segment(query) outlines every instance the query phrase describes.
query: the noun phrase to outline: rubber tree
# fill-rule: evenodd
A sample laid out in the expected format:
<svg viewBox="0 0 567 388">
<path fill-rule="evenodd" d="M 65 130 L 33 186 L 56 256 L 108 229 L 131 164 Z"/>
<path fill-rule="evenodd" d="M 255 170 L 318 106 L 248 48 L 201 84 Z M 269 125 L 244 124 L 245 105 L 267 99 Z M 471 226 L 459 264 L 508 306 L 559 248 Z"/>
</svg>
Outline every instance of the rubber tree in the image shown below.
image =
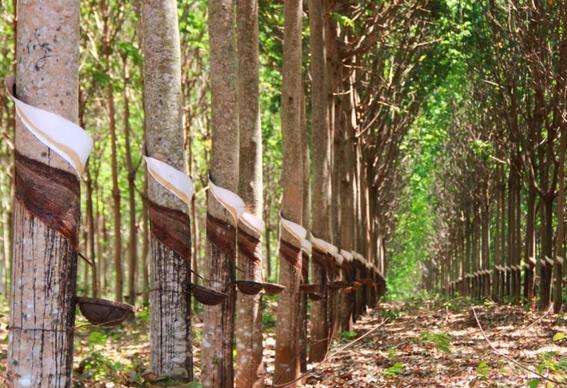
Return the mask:
<svg viewBox="0 0 567 388">
<path fill-rule="evenodd" d="M 302 50 L 301 41 L 303 6 L 302 0 L 289 0 L 284 3 L 284 35 L 282 81 L 282 120 L 283 150 L 282 183 L 283 193 L 281 213 L 283 218 L 300 225 L 303 221 L 302 213 L 303 205 L 303 138 L 301 121 L 302 87 Z M 277 309 L 275 370 L 273 384 L 282 384 L 297 385 L 294 381 L 300 373 L 300 351 L 299 347 L 300 313 L 300 287 L 302 267 L 301 241 L 297 242 L 284 228 L 280 228 L 280 267 L 279 280 L 286 288 L 280 296 Z"/>
<path fill-rule="evenodd" d="M 205 265 L 209 286 L 218 291 L 225 292 L 229 295 L 222 304 L 215 306 L 206 306 L 204 312 L 204 328 L 201 365 L 203 365 L 202 382 L 205 387 L 231 387 L 234 382 L 233 357 L 235 291 L 231 284 L 234 280 L 234 264 L 236 253 L 235 219 L 208 190 L 206 256 L 208 261 Z M 208 22 L 210 45 L 210 73 L 212 108 L 211 128 L 212 146 L 210 165 L 210 180 L 217 185 L 233 192 L 238 190 L 239 143 L 237 89 L 237 68 L 234 7 L 232 0 L 209 1 L 209 18 Z M 220 241 L 228 235 L 228 241 Z"/>
<path fill-rule="evenodd" d="M 311 51 L 311 77 L 312 81 L 311 90 L 313 151 L 312 156 L 313 183 L 312 188 L 312 212 L 313 236 L 330 242 L 331 237 L 330 218 L 331 178 L 331 142 L 329 130 L 328 97 L 328 87 L 326 77 L 326 59 L 324 34 L 325 14 L 323 0 L 309 0 L 309 19 L 311 31 L 310 39 Z M 327 275 L 325 267 L 316 262 L 317 252 L 314 248 L 313 253 L 313 284 L 320 284 L 323 297 L 320 301 L 315 301 L 312 305 L 310 321 L 312 326 L 309 358 L 312 363 L 320 361 L 325 357 L 328 346 L 328 339 L 327 294 L 326 281 Z"/>
<path fill-rule="evenodd" d="M 188 380 L 192 379 L 191 313 L 189 292 L 191 259 L 189 218 L 187 206 L 148 174 L 148 206 L 150 225 L 150 312 L 151 371 L 159 377 Z M 177 4 L 175 0 L 143 0 L 141 10 L 142 49 L 144 56 L 143 74 L 144 82 L 145 135 L 147 155 L 166 163 L 180 170 L 184 169 L 181 94 L 180 44 L 177 15 Z M 171 244 L 173 232 L 185 237 L 184 244 Z"/>
<path fill-rule="evenodd" d="M 247 206 L 247 210 L 261 219 L 263 215 L 262 143 L 259 102 L 259 45 L 258 0 L 237 0 L 237 19 L 238 91 L 239 135 L 239 178 L 238 193 Z M 235 385 L 243 388 L 263 386 L 264 370 L 262 355 L 262 316 L 260 308 L 261 295 L 247 295 L 239 292 L 237 300 L 236 315 L 238 323 L 235 334 L 236 338 L 237 351 Z M 241 275 L 243 279 L 262 282 L 262 258 L 261 245 L 256 244 L 255 262 L 242 255 L 238 255 L 238 266 L 244 271 Z"/>
<path fill-rule="evenodd" d="M 23 125 L 19 118 L 16 125 L 16 191 L 13 220 L 14 232 L 11 301 L 8 352 L 8 378 L 14 386 L 71 386 L 73 355 L 73 335 L 75 319 L 75 304 L 78 234 L 80 210 L 79 191 L 79 180 L 69 164 L 37 140 Z M 49 2 L 39 1 L 19 1 L 17 9 L 16 96 L 28 104 L 59 115 L 76 123 L 78 119 L 79 51 L 79 26 L 80 4 L 78 0 L 54 0 Z M 57 206 L 61 211 L 53 224 L 45 214 L 52 210 L 51 205 Z M 39 204 L 32 197 L 33 191 L 45 196 L 46 202 Z M 26 191 L 26 183 L 32 181 L 32 192 Z"/>
</svg>

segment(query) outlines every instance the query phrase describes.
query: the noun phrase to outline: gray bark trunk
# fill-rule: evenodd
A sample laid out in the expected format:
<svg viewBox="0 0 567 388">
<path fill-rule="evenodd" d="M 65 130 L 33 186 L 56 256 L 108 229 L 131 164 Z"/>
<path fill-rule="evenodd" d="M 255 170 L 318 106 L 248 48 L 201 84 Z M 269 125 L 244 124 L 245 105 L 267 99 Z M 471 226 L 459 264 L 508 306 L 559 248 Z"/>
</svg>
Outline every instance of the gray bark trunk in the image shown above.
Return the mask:
<svg viewBox="0 0 567 388">
<path fill-rule="evenodd" d="M 309 0 L 311 34 L 310 39 L 311 48 L 312 110 L 313 154 L 312 158 L 313 168 L 312 214 L 313 232 L 315 237 L 330 241 L 331 237 L 330 216 L 331 184 L 331 142 L 329 130 L 328 97 L 328 84 L 326 78 L 326 55 L 324 31 L 324 3 L 320 0 Z M 313 302 L 311 312 L 311 344 L 309 354 L 310 361 L 315 362 L 321 361 L 325 356 L 328 346 L 328 321 L 326 313 L 328 300 L 326 288 L 322 289 L 323 297 L 320 301 Z M 326 284 L 327 271 L 313 260 L 313 284 Z"/>
<path fill-rule="evenodd" d="M 258 4 L 257 0 L 237 0 L 238 93 L 239 131 L 240 156 L 239 161 L 239 194 L 246 204 L 249 211 L 262 219 L 263 211 L 262 148 L 262 136 L 260 124 L 259 95 L 259 49 Z M 254 296 L 238 293 L 236 312 L 238 324 L 236 331 L 237 352 L 235 386 L 244 388 L 264 386 L 264 366 L 262 360 L 262 316 L 260 306 L 260 294 Z M 262 261 L 253 261 L 239 254 L 238 260 L 239 266 L 245 272 L 240 275 L 243 279 L 262 282 Z M 259 243 L 256 258 L 262 258 L 262 249 Z"/>
<path fill-rule="evenodd" d="M 13 261 L 9 342 L 8 347 L 8 377 L 14 386 L 53 387 L 70 387 L 71 383 L 77 256 L 76 250 L 78 223 L 74 227 L 75 238 L 69 238 L 49 227 L 31 213 L 18 198 L 14 206 L 14 228 Z M 75 122 L 78 120 L 78 83 L 79 1 L 54 0 L 49 2 L 32 1 L 18 3 L 17 60 L 16 92 L 19 98 L 30 104 L 55 113 Z M 62 159 L 40 143 L 18 120 L 16 128 L 16 149 L 19 154 L 66 173 L 74 174 L 72 168 Z M 69 210 L 79 207 L 79 196 L 69 204 Z"/>
<path fill-rule="evenodd" d="M 211 179 L 216 184 L 234 192 L 238 191 L 238 153 L 239 149 L 238 128 L 237 71 L 234 24 L 234 9 L 232 0 L 219 0 L 209 2 L 209 34 L 211 53 L 210 60 L 212 111 L 212 150 L 210 168 Z M 234 279 L 234 268 L 236 237 L 228 249 L 224 249 L 214 240 L 214 236 L 207 227 L 206 256 L 209 261 L 205 267 L 210 287 L 218 291 L 229 293 L 226 301 L 217 306 L 206 306 L 204 313 L 204 329 L 202 355 L 202 365 L 207 366 L 203 369 L 202 382 L 205 387 L 231 387 L 234 383 L 234 379 L 232 347 L 234 334 L 235 290 L 231 283 Z M 208 199 L 207 216 L 218 220 L 227 228 L 235 227 L 231 222 L 231 217 L 209 192 Z"/>
<path fill-rule="evenodd" d="M 282 185 L 283 189 L 282 212 L 284 217 L 298 224 L 302 224 L 303 182 L 302 140 L 301 125 L 302 80 L 302 56 L 301 39 L 303 7 L 301 0 L 291 0 L 284 3 L 284 45 L 282 78 L 282 112 L 283 158 Z M 274 383 L 279 384 L 290 382 L 296 379 L 300 371 L 299 337 L 300 301 L 300 295 L 299 288 L 301 280 L 301 250 L 292 250 L 296 260 L 296 265 L 286 259 L 282 250 L 283 244 L 287 243 L 293 246 L 298 243 L 283 230 L 280 236 L 280 283 L 286 287 L 280 296 L 277 313 L 278 317 L 276 328 L 276 351 Z M 288 386 L 295 386 L 294 382 Z"/>
<path fill-rule="evenodd" d="M 173 0 L 144 0 L 142 4 L 142 19 L 141 24 L 144 59 L 144 94 L 146 141 L 148 155 L 165 162 L 182 171 L 184 170 L 181 93 L 180 45 L 177 16 L 177 3 Z M 191 315 L 189 289 L 190 277 L 190 253 L 184 257 L 159 240 L 156 234 L 157 226 L 150 215 L 150 297 L 151 319 L 150 328 L 151 350 L 151 368 L 153 373 L 160 377 L 168 377 L 176 379 L 192 379 Z M 154 204 L 177 212 L 189 222 L 187 206 L 148 175 L 148 193 L 150 213 Z M 190 240 L 189 228 L 186 239 Z"/>
</svg>

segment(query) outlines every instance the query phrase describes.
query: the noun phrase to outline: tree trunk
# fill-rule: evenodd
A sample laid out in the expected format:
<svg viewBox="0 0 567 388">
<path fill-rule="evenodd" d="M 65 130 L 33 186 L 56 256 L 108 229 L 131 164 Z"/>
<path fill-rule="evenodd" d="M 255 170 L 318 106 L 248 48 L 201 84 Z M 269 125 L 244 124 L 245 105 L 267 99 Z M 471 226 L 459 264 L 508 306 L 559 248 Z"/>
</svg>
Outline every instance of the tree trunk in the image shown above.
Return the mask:
<svg viewBox="0 0 567 388">
<path fill-rule="evenodd" d="M 203 369 L 202 382 L 205 387 L 232 387 L 234 382 L 233 361 L 233 352 L 235 293 L 232 283 L 235 277 L 234 270 L 236 239 L 232 218 L 217 200 L 211 195 L 209 189 L 207 213 L 207 232 L 206 251 L 209 286 L 218 291 L 228 292 L 228 298 L 219 306 L 205 306 L 202 364 L 208 366 Z M 237 65 L 236 60 L 233 0 L 217 0 L 209 3 L 209 35 L 211 52 L 210 60 L 212 114 L 212 150 L 210 168 L 210 178 L 217 185 L 234 192 L 238 191 L 238 114 L 237 91 Z M 224 248 L 209 225 L 214 222 L 220 224 L 230 235 L 229 246 Z"/>
<path fill-rule="evenodd" d="M 123 102 L 125 153 L 126 169 L 128 173 L 127 179 L 128 185 L 128 203 L 129 217 L 128 264 L 128 303 L 134 305 L 136 301 L 136 296 L 137 290 L 136 286 L 137 270 L 137 238 L 135 184 L 136 172 L 133 165 L 132 159 L 131 142 L 130 138 L 131 134 L 130 119 L 130 99 L 128 91 L 129 75 L 127 58 L 124 54 L 122 59 L 123 65 L 123 80 L 125 84 L 123 92 Z"/>
<path fill-rule="evenodd" d="M 553 210 L 553 198 L 550 196 L 543 196 L 541 204 L 542 205 L 540 214 L 541 236 L 541 254 L 540 263 L 541 267 L 540 286 L 540 291 L 539 308 L 543 310 L 548 308 L 550 302 L 551 290 L 552 265 L 546 260 L 553 257 L 553 228 L 552 224 Z"/>
<path fill-rule="evenodd" d="M 489 205 L 488 198 L 486 198 L 486 203 L 483 205 L 481 213 L 481 250 L 482 264 L 480 269 L 484 270 L 488 269 L 488 265 L 490 261 L 489 253 L 490 251 L 489 247 L 490 241 L 490 210 Z M 486 298 L 490 296 L 489 282 L 487 284 L 486 276 L 482 275 L 479 279 L 481 279 L 481 297 Z"/>
<path fill-rule="evenodd" d="M 12 285 L 8 351 L 8 378 L 14 386 L 38 386 L 70 387 L 72 370 L 78 235 L 80 206 L 79 199 L 79 182 L 70 165 L 42 144 L 24 127 L 18 118 L 15 139 L 17 155 L 16 172 L 16 193 L 14 207 L 14 227 Z M 49 2 L 30 1 L 18 3 L 16 96 L 27 103 L 60 115 L 74 122 L 78 120 L 79 21 L 80 1 L 53 0 Z M 27 202 L 29 198 L 21 192 L 23 175 L 32 173 L 37 188 L 43 187 L 46 196 L 53 188 L 73 194 L 65 204 L 72 219 L 65 233 L 53 226 L 48 226 L 38 215 L 43 209 L 31 211 Z M 43 169 L 43 178 L 36 177 Z"/>
<path fill-rule="evenodd" d="M 524 298 L 531 304 L 533 304 L 535 295 L 535 265 L 536 243 L 535 224 L 536 226 L 536 198 L 537 194 L 536 189 L 533 185 L 530 185 L 527 200 L 526 228 L 525 247 L 525 262 L 526 264 L 524 280 Z"/>
<path fill-rule="evenodd" d="M 309 0 L 309 19 L 311 31 L 310 39 L 311 51 L 311 74 L 313 151 L 312 158 L 313 169 L 312 212 L 313 236 L 329 242 L 331 238 L 330 217 L 331 187 L 331 142 L 329 130 L 328 95 L 328 85 L 326 64 L 325 29 L 325 8 L 322 0 Z M 322 300 L 312 302 L 311 317 L 311 339 L 309 357 L 311 362 L 318 362 L 324 359 L 328 348 L 328 334 L 329 330 L 327 312 L 328 294 L 326 285 L 327 281 L 327 272 L 324 266 L 319 265 L 314 258 L 312 262 L 313 270 L 313 283 L 321 285 Z M 313 256 L 320 254 L 314 249 Z"/>
<path fill-rule="evenodd" d="M 115 274 L 115 286 L 114 291 L 116 301 L 123 301 L 123 275 L 121 251 L 122 242 L 121 235 L 121 201 L 118 177 L 117 142 L 115 115 L 115 104 L 112 84 L 109 83 L 106 90 L 107 105 L 109 122 L 109 127 L 111 138 L 111 164 L 112 186 L 113 216 L 114 250 L 113 255 Z"/>
<path fill-rule="evenodd" d="M 499 245 L 501 253 L 501 260 L 500 262 L 501 266 L 505 266 L 508 262 L 508 254 L 506 242 L 507 242 L 506 233 L 506 180 L 503 168 L 501 169 L 500 180 L 499 200 L 500 226 Z M 502 302 L 505 295 L 505 286 L 506 282 L 505 275 L 502 271 L 498 271 L 498 301 Z"/>
<path fill-rule="evenodd" d="M 149 302 L 149 270 L 148 266 L 149 246 L 149 230 L 150 228 L 149 223 L 148 210 L 146 201 L 142 201 L 142 245 L 141 258 L 142 276 L 143 302 L 146 306 Z M 143 191 L 144 194 L 147 198 L 148 192 L 148 181 L 147 176 L 144 176 Z"/>
<path fill-rule="evenodd" d="M 257 0 L 237 0 L 237 7 L 238 97 L 240 155 L 239 160 L 239 186 L 238 191 L 249 211 L 261 219 L 263 215 L 262 147 L 262 136 L 260 124 L 259 97 L 259 49 L 258 4 Z M 238 325 L 236 329 L 236 338 L 237 352 L 235 386 L 244 388 L 264 386 L 264 369 L 262 357 L 262 316 L 260 306 L 261 295 L 247 295 L 239 292 L 236 307 Z M 244 272 L 242 278 L 262 283 L 262 247 L 258 244 L 256 257 L 261 260 L 253 261 L 239 254 L 238 259 L 239 266 Z"/>
<path fill-rule="evenodd" d="M 99 286 L 97 268 L 97 262 L 95 248 L 95 237 L 96 232 L 94 218 L 93 195 L 93 184 L 90 170 L 87 165 L 86 176 L 86 187 L 87 191 L 86 198 L 86 210 L 87 232 L 87 254 L 92 264 L 91 273 L 92 296 L 96 298 L 99 294 Z"/>
<path fill-rule="evenodd" d="M 148 175 L 148 203 L 150 226 L 150 301 L 151 317 L 150 328 L 152 372 L 158 376 L 181 380 L 191 380 L 193 376 L 191 314 L 189 290 L 191 258 L 188 206 Z M 144 0 L 142 4 L 141 30 L 144 56 L 144 98 L 147 155 L 166 163 L 184 172 L 181 90 L 180 43 L 177 16 L 177 2 L 173 0 Z M 173 233 L 167 226 L 177 223 L 186 239 L 183 247 L 173 247 L 164 236 Z"/>
<path fill-rule="evenodd" d="M 558 169 L 557 180 L 558 184 L 556 212 L 557 226 L 555 245 L 555 269 L 554 292 L 554 312 L 559 313 L 561 309 L 563 294 L 563 274 L 564 258 L 562 253 L 565 239 L 565 166 L 567 142 L 567 127 L 563 124 L 562 126 L 564 130 L 561 134 Z M 567 44 L 564 43 L 563 51 L 567 51 Z"/>
<path fill-rule="evenodd" d="M 302 50 L 301 41 L 303 6 L 301 0 L 289 0 L 284 3 L 284 36 L 282 82 L 282 117 L 283 151 L 282 184 L 283 191 L 282 208 L 282 216 L 294 223 L 301 225 L 303 221 L 302 211 L 303 203 L 303 135 L 301 131 L 301 107 L 303 90 L 302 85 Z M 291 236 L 286 229 L 281 228 L 280 239 L 280 270 L 279 282 L 286 287 L 280 296 L 277 310 L 278 318 L 276 326 L 276 347 L 274 384 L 290 383 L 291 388 L 297 384 L 292 382 L 299 376 L 300 371 L 299 333 L 300 327 L 300 294 L 299 289 L 302 272 L 301 243 Z"/>
<path fill-rule="evenodd" d="M 567 143 L 567 124 L 564 115 L 559 126 L 560 140 L 558 153 L 557 176 L 558 187 L 557 190 L 557 203 L 556 207 L 557 229 L 555 244 L 555 263 L 554 300 L 554 310 L 556 313 L 560 312 L 562 306 L 563 290 L 564 260 L 566 259 L 564 254 L 565 234 L 565 178 Z M 561 113 L 565 114 L 565 100 L 567 96 L 567 41 L 564 39 L 560 46 L 559 63 L 559 69 L 560 79 L 559 83 L 563 102 L 562 106 L 563 110 L 557 109 L 554 114 L 558 117 Z"/>
<path fill-rule="evenodd" d="M 266 219 L 266 227 L 265 231 L 266 247 L 266 272 L 268 281 L 272 281 L 272 277 L 271 256 L 271 227 L 269 222 L 269 218 L 267 218 Z M 268 216 L 269 217 L 269 213 Z"/>
<path fill-rule="evenodd" d="M 302 154 L 303 168 L 303 201 L 302 212 L 303 224 L 307 230 L 311 230 L 311 201 L 310 178 L 310 149 L 307 123 L 305 93 L 301 94 L 301 130 L 304 135 L 302 139 L 302 144 L 303 150 Z M 306 293 L 302 293 L 301 298 L 299 339 L 301 372 L 303 373 L 307 371 L 308 351 L 308 298 Z M 303 251 L 302 272 L 302 284 L 309 284 L 309 263 L 310 259 L 309 252 Z M 304 90 L 303 81 L 302 83 L 302 90 Z"/>
</svg>

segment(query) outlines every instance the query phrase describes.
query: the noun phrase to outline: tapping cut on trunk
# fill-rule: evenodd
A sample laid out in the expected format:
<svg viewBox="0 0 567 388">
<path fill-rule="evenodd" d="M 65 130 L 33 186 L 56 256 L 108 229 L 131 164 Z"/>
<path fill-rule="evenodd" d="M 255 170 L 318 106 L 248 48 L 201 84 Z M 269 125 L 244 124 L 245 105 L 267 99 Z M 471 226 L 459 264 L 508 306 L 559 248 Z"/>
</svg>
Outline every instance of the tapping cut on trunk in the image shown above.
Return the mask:
<svg viewBox="0 0 567 388">
<path fill-rule="evenodd" d="M 37 218 L 50 228 L 57 231 L 69 241 L 76 250 L 78 242 L 78 228 L 80 213 L 80 206 L 79 202 L 80 190 L 79 181 L 75 174 L 51 167 L 27 157 L 16 151 L 15 156 L 15 192 L 16 200 L 22 204 L 31 215 Z"/>
<path fill-rule="evenodd" d="M 184 259 L 190 262 L 191 258 L 191 246 L 189 237 L 190 229 L 190 222 L 188 214 L 182 211 L 159 205 L 151 200 L 147 200 L 148 209 L 151 228 L 150 229 L 151 235 L 161 243 Z"/>
</svg>

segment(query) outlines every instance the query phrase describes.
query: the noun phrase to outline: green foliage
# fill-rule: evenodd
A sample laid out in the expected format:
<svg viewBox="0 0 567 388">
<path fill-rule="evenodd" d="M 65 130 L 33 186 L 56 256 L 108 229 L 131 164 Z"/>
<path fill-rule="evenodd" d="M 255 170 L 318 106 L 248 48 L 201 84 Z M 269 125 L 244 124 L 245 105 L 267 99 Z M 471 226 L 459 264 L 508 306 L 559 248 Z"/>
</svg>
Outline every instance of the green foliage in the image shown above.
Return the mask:
<svg viewBox="0 0 567 388">
<path fill-rule="evenodd" d="M 482 360 L 481 360 L 477 366 L 476 368 L 476 372 L 479 378 L 483 380 L 487 380 L 489 376 L 490 372 L 490 367 L 486 361 Z"/>
<path fill-rule="evenodd" d="M 560 342 L 564 341 L 567 337 L 567 334 L 564 332 L 557 332 L 553 337 L 553 342 Z"/>
<path fill-rule="evenodd" d="M 539 362 L 535 369 L 541 374 L 552 372 L 556 372 L 561 369 L 564 368 L 567 363 L 565 359 L 557 360 L 558 355 L 557 352 L 552 351 L 546 352 L 538 354 L 538 360 Z"/>
<path fill-rule="evenodd" d="M 262 319 L 262 323 L 263 329 L 271 329 L 275 328 L 276 323 L 276 319 L 273 314 L 266 310 L 263 311 Z"/>
<path fill-rule="evenodd" d="M 380 316 L 384 318 L 384 319 L 393 320 L 398 318 L 401 316 L 401 312 L 398 310 L 384 309 L 384 308 L 380 310 Z"/>
<path fill-rule="evenodd" d="M 387 349 L 387 358 L 390 360 L 392 360 L 396 358 L 397 356 L 397 348 L 394 346 L 392 346 Z"/>
<path fill-rule="evenodd" d="M 531 388 L 537 388 L 539 386 L 540 382 L 540 380 L 538 379 L 530 379 L 528 383 L 528 387 Z"/>
<path fill-rule="evenodd" d="M 404 364 L 400 362 L 396 362 L 391 366 L 385 369 L 384 369 L 382 373 L 384 377 L 393 377 L 397 376 L 403 372 L 405 368 Z"/>
<path fill-rule="evenodd" d="M 341 338 L 344 340 L 350 341 L 354 339 L 358 336 L 358 333 L 354 331 L 342 331 L 341 334 Z"/>
<path fill-rule="evenodd" d="M 95 330 L 91 331 L 87 339 L 88 344 L 90 347 L 94 347 L 100 345 L 104 345 L 107 341 L 109 337 L 107 333 L 103 331 L 97 330 L 99 329 L 93 329 Z"/>
<path fill-rule="evenodd" d="M 124 371 L 124 365 L 107 357 L 100 352 L 96 351 L 91 351 L 84 359 L 80 361 L 79 368 L 79 373 L 96 381 L 114 381 L 117 377 L 118 372 Z"/>
<path fill-rule="evenodd" d="M 143 309 L 137 312 L 136 315 L 136 319 L 141 322 L 149 322 L 150 316 L 150 312 L 149 308 L 143 308 Z"/>
<path fill-rule="evenodd" d="M 435 346 L 438 350 L 447 353 L 451 353 L 451 336 L 446 333 L 442 333 L 422 332 L 420 335 L 420 339 L 423 343 L 427 344 L 431 344 Z"/>
</svg>

